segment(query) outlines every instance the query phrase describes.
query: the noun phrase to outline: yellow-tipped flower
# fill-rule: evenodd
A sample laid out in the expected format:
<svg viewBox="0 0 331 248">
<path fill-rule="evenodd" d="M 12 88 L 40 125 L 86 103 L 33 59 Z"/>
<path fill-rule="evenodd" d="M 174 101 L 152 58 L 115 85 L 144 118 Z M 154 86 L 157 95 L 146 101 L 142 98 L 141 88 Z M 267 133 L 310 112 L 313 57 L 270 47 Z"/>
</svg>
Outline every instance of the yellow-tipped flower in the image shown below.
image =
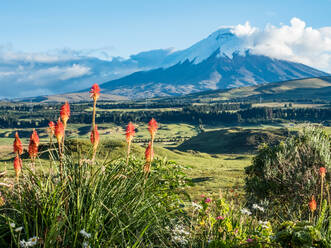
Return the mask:
<svg viewBox="0 0 331 248">
<path fill-rule="evenodd" d="M 18 178 L 20 174 L 22 167 L 22 160 L 20 159 L 18 154 L 17 154 L 14 160 L 14 168 L 16 176 L 16 178 Z"/>
<path fill-rule="evenodd" d="M 64 128 L 63 123 L 62 123 L 60 118 L 59 117 L 56 125 L 55 128 L 55 135 L 59 144 L 61 144 L 64 136 Z"/>
<path fill-rule="evenodd" d="M 154 118 L 153 118 L 149 121 L 148 125 L 148 129 L 150 133 L 152 141 L 153 141 L 158 128 L 158 124 Z"/>
<path fill-rule="evenodd" d="M 16 132 L 15 135 L 15 139 L 13 143 L 13 149 L 14 153 L 19 154 L 17 155 L 21 155 L 23 151 L 23 148 L 22 143 L 19 137 L 18 132 Z"/>
<path fill-rule="evenodd" d="M 128 126 L 127 124 L 126 133 L 126 139 L 127 143 L 131 143 L 132 140 L 135 134 L 135 126 L 131 123 L 133 122 L 129 122 Z"/>
<path fill-rule="evenodd" d="M 65 128 L 67 124 L 68 119 L 69 121 L 70 115 L 70 106 L 68 102 L 65 102 L 64 106 L 63 104 L 60 111 L 60 116 L 63 122 L 64 126 Z"/>
<path fill-rule="evenodd" d="M 97 101 L 100 96 L 100 88 L 98 84 L 93 84 L 91 88 L 89 93 L 91 93 L 90 97 L 95 101 Z"/>
<path fill-rule="evenodd" d="M 313 194 L 311 201 L 309 203 L 309 207 L 311 212 L 314 213 L 315 209 L 316 211 L 317 205 L 314 195 Z"/>
</svg>

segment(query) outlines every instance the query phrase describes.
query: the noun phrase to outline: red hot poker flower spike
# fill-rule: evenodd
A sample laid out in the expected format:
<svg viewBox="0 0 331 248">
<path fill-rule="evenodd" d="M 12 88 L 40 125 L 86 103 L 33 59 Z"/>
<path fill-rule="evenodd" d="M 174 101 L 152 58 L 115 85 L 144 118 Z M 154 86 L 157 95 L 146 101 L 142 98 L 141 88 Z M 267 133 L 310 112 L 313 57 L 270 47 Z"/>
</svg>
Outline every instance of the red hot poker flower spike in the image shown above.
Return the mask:
<svg viewBox="0 0 331 248">
<path fill-rule="evenodd" d="M 98 84 L 93 84 L 91 88 L 89 93 L 91 93 L 90 97 L 94 99 L 93 100 L 97 101 L 96 100 L 100 97 L 100 88 Z"/>
<path fill-rule="evenodd" d="M 326 172 L 327 172 L 325 167 L 320 167 L 319 170 L 320 176 L 324 178 L 326 174 Z"/>
<path fill-rule="evenodd" d="M 13 143 L 13 147 L 14 153 L 16 153 L 20 155 L 22 154 L 23 150 L 22 142 L 21 141 L 19 137 L 18 132 L 16 132 L 15 135 L 15 139 Z"/>
<path fill-rule="evenodd" d="M 309 203 L 309 207 L 311 212 L 314 212 L 315 211 L 317 207 L 317 202 L 316 204 L 315 198 L 313 195 L 312 198 L 310 202 Z"/>
<path fill-rule="evenodd" d="M 153 147 L 152 149 L 151 142 L 149 142 L 148 146 L 145 151 L 145 159 L 147 163 L 149 163 L 153 160 L 154 154 Z"/>
<path fill-rule="evenodd" d="M 68 120 L 70 117 L 70 106 L 68 102 L 65 102 L 64 106 L 63 104 L 60 111 L 60 115 L 63 122 L 66 127 L 66 124 Z"/>
<path fill-rule="evenodd" d="M 17 154 L 14 160 L 14 168 L 16 176 L 17 177 L 18 177 L 21 171 L 22 167 L 22 161 Z"/>
<path fill-rule="evenodd" d="M 30 137 L 30 142 L 33 141 L 36 145 L 38 148 L 39 144 L 39 137 L 35 129 L 33 129 L 33 132 L 31 136 Z"/>
<path fill-rule="evenodd" d="M 99 143 L 99 133 L 97 127 L 97 125 L 95 125 L 95 127 L 91 132 L 90 138 L 91 142 L 93 145 L 94 149 L 96 149 Z"/>
<path fill-rule="evenodd" d="M 30 157 L 32 160 L 35 159 L 38 153 L 38 147 L 36 143 L 32 140 L 31 139 L 29 145 L 28 150 L 28 154 L 29 152 Z"/>
<path fill-rule="evenodd" d="M 49 128 L 48 129 L 50 134 L 53 135 L 55 134 L 55 123 L 52 121 L 50 121 L 48 125 L 49 125 Z"/>
<path fill-rule="evenodd" d="M 151 135 L 153 141 L 156 131 L 157 133 L 158 125 L 158 124 L 154 118 L 153 118 L 149 121 L 148 125 L 148 129 Z"/>
<path fill-rule="evenodd" d="M 130 121 L 128 125 L 127 124 L 126 133 L 126 139 L 129 144 L 132 140 L 135 134 L 135 127 Z"/>
<path fill-rule="evenodd" d="M 57 139 L 58 143 L 61 143 L 64 136 L 64 128 L 63 123 L 62 123 L 60 118 L 59 117 L 56 125 L 55 128 L 55 135 Z"/>
</svg>

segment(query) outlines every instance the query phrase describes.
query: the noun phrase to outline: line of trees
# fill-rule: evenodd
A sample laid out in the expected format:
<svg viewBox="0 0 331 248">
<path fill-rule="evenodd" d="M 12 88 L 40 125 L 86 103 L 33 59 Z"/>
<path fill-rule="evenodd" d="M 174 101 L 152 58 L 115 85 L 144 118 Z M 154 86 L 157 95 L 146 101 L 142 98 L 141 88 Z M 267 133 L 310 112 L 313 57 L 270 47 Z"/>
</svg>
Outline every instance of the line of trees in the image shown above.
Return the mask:
<svg viewBox="0 0 331 248">
<path fill-rule="evenodd" d="M 126 125 L 129 121 L 138 122 L 147 122 L 152 116 L 160 122 L 167 123 L 176 123 L 180 122 L 193 124 L 242 123 L 246 123 L 269 122 L 285 120 L 294 121 L 305 121 L 316 122 L 331 121 L 331 108 L 282 108 L 252 107 L 248 104 L 226 104 L 224 105 L 213 105 L 208 107 L 208 105 L 196 105 L 182 108 L 182 111 L 126 111 L 118 111 L 112 112 L 99 110 L 97 118 L 97 123 L 114 123 L 120 125 Z M 1 112 L 0 123 L 0 128 L 21 128 L 42 127 L 47 126 L 50 120 L 55 121 L 58 117 L 56 111 L 36 111 L 25 113 L 10 112 Z M 84 111 L 80 112 L 72 111 L 72 115 L 70 119 L 70 123 L 85 123 L 87 124 L 91 122 L 91 115 Z"/>
</svg>

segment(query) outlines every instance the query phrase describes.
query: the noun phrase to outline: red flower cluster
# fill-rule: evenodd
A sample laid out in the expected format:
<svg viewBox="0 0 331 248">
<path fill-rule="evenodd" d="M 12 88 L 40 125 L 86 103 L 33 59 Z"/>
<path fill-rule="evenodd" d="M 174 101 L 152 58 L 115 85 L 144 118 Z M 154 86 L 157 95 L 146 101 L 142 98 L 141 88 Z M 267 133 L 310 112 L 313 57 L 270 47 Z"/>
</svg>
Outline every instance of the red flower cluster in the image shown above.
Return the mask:
<svg viewBox="0 0 331 248">
<path fill-rule="evenodd" d="M 309 202 L 309 206 L 310 210 L 312 213 L 316 210 L 317 206 L 317 204 L 314 196 L 313 194 L 311 201 Z"/>
<path fill-rule="evenodd" d="M 148 125 L 148 129 L 151 135 L 152 141 L 153 141 L 158 128 L 158 124 L 154 118 L 153 118 L 149 121 Z"/>
<path fill-rule="evenodd" d="M 90 97 L 93 98 L 94 102 L 95 101 L 100 97 L 100 86 L 99 88 L 98 84 L 93 84 L 91 88 L 89 93 L 91 93 Z"/>
<path fill-rule="evenodd" d="M 324 178 L 327 172 L 326 168 L 324 167 L 320 167 L 319 170 L 320 175 L 323 179 Z"/>
<path fill-rule="evenodd" d="M 70 117 L 70 106 L 68 102 L 65 102 L 64 106 L 63 104 L 60 110 L 60 116 L 63 122 L 65 128 L 66 126 L 66 124 Z"/>
<path fill-rule="evenodd" d="M 59 144 L 62 142 L 64 135 L 64 128 L 63 123 L 62 123 L 60 118 L 59 117 L 56 125 L 55 128 L 55 135 Z"/>
<path fill-rule="evenodd" d="M 145 159 L 147 163 L 149 163 L 153 160 L 154 154 L 153 148 L 151 144 L 151 143 L 150 141 L 145 151 Z"/>
<path fill-rule="evenodd" d="M 17 179 L 18 178 L 22 168 L 22 161 L 17 154 L 14 160 L 14 168 Z"/>
<path fill-rule="evenodd" d="M 49 133 L 52 137 L 55 133 L 55 123 L 52 121 L 50 121 L 48 125 L 49 125 L 48 131 L 49 129 Z"/>
<path fill-rule="evenodd" d="M 23 151 L 23 148 L 22 143 L 19 137 L 18 132 L 16 132 L 15 135 L 15 139 L 13 143 L 13 147 L 14 153 L 19 154 L 17 155 L 21 155 Z"/>
<path fill-rule="evenodd" d="M 33 161 L 36 157 L 38 153 L 39 139 L 39 137 L 35 129 L 34 128 L 32 135 L 31 133 L 30 140 L 28 150 L 28 152 L 30 156 L 30 157 Z"/>
<path fill-rule="evenodd" d="M 135 127 L 130 121 L 128 125 L 127 124 L 126 133 L 126 139 L 129 144 L 132 140 L 135 134 Z"/>
</svg>

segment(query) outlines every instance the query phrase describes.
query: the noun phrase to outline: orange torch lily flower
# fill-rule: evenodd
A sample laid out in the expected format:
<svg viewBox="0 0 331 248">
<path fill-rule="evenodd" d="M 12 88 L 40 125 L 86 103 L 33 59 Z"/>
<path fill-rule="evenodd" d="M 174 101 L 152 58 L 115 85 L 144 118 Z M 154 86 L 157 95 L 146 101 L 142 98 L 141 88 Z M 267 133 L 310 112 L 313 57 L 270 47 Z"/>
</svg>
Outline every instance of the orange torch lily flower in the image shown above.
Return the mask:
<svg viewBox="0 0 331 248">
<path fill-rule="evenodd" d="M 30 137 L 29 147 L 28 148 L 28 152 L 32 161 L 34 161 L 34 160 L 36 157 L 38 153 L 39 139 L 39 137 L 35 129 L 33 129 L 33 131 Z"/>
<path fill-rule="evenodd" d="M 60 110 L 60 116 L 63 122 L 65 128 L 68 120 L 69 120 L 70 116 L 70 106 L 68 102 L 65 102 L 64 106 L 63 104 Z"/>
<path fill-rule="evenodd" d="M 38 147 L 36 143 L 32 140 L 30 140 L 28 150 L 29 155 L 31 159 L 32 160 L 33 160 L 37 157 L 38 151 Z"/>
<path fill-rule="evenodd" d="M 18 132 L 16 132 L 15 135 L 15 139 L 13 143 L 13 147 L 14 153 L 19 154 L 17 155 L 21 155 L 23 151 L 23 148 L 22 143 L 19 137 Z"/>
<path fill-rule="evenodd" d="M 320 167 L 319 170 L 320 175 L 323 179 L 325 176 L 327 171 L 325 167 Z"/>
<path fill-rule="evenodd" d="M 64 135 L 64 128 L 63 123 L 62 123 L 60 118 L 59 117 L 56 125 L 55 128 L 55 135 L 57 140 L 59 144 L 62 142 Z"/>
<path fill-rule="evenodd" d="M 317 206 L 317 204 L 314 196 L 313 194 L 311 201 L 309 202 L 309 206 L 310 210 L 312 213 L 316 210 Z"/>
<path fill-rule="evenodd" d="M 126 133 L 126 139 L 129 144 L 132 140 L 135 134 L 135 126 L 131 123 L 133 122 L 129 122 L 128 126 L 127 124 Z"/>
<path fill-rule="evenodd" d="M 153 118 L 149 121 L 148 125 L 148 129 L 151 135 L 151 137 L 152 141 L 153 141 L 158 128 L 158 124 L 154 118 Z"/>
<path fill-rule="evenodd" d="M 94 150 L 96 149 L 99 143 L 100 138 L 99 137 L 99 133 L 97 127 L 97 126 L 96 124 L 94 128 L 91 132 L 90 138 L 91 142 L 93 145 Z"/>
<path fill-rule="evenodd" d="M 49 133 L 52 137 L 55 133 L 55 123 L 52 121 L 50 121 L 48 125 L 49 125 L 48 129 L 49 131 Z"/>
<path fill-rule="evenodd" d="M 152 162 L 154 155 L 153 147 L 150 141 L 146 149 L 145 154 L 145 158 L 146 162 L 143 169 L 146 174 L 150 173 L 151 163 Z"/>
<path fill-rule="evenodd" d="M 32 141 L 36 144 L 37 148 L 39 145 L 39 141 L 40 143 L 39 137 L 35 129 L 33 129 L 33 132 L 31 136 L 30 137 L 30 141 Z"/>
<path fill-rule="evenodd" d="M 94 102 L 95 101 L 100 97 L 100 88 L 98 84 L 93 84 L 91 88 L 89 93 L 91 93 L 90 97 L 93 98 Z"/>
<path fill-rule="evenodd" d="M 151 144 L 151 143 L 150 141 L 145 151 L 145 159 L 147 163 L 149 163 L 153 160 L 154 156 L 154 153 L 153 148 Z"/>
<path fill-rule="evenodd" d="M 14 168 L 16 176 L 16 178 L 18 178 L 22 168 L 22 161 L 19 157 L 17 154 L 14 160 Z"/>
</svg>

